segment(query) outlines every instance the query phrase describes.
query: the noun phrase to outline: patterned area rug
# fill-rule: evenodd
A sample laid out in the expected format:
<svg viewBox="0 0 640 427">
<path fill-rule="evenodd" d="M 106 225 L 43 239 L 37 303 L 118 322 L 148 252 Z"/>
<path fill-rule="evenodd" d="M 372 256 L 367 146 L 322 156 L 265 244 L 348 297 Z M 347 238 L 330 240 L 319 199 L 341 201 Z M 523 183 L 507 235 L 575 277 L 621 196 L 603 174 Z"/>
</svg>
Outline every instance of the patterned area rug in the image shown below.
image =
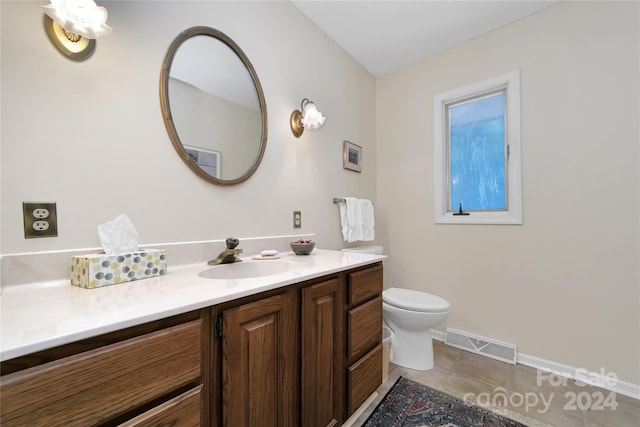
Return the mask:
<svg viewBox="0 0 640 427">
<path fill-rule="evenodd" d="M 466 405 L 463 401 L 405 378 L 400 377 L 385 396 L 371 415 L 363 425 L 363 427 L 503 427 L 526 427 L 525 425 L 501 416 L 479 407 Z"/>
</svg>

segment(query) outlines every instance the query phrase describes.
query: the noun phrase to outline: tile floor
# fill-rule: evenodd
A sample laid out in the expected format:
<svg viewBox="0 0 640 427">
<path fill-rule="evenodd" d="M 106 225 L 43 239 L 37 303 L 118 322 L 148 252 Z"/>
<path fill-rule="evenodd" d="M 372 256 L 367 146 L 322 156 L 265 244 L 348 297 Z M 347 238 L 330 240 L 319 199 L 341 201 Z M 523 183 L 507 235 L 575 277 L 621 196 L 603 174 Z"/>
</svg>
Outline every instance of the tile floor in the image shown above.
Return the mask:
<svg viewBox="0 0 640 427">
<path fill-rule="evenodd" d="M 353 427 L 361 426 L 400 375 L 459 398 L 469 397 L 483 406 L 497 406 L 501 414 L 532 427 L 640 427 L 640 401 L 626 396 L 589 386 L 577 384 L 573 381 L 543 373 L 539 376 L 536 369 L 521 365 L 512 365 L 451 347 L 434 340 L 435 367 L 429 371 L 416 371 L 391 364 L 388 379 L 377 390 L 378 396 L 357 420 L 353 423 Z M 506 396 L 506 405 L 501 398 Z"/>
</svg>

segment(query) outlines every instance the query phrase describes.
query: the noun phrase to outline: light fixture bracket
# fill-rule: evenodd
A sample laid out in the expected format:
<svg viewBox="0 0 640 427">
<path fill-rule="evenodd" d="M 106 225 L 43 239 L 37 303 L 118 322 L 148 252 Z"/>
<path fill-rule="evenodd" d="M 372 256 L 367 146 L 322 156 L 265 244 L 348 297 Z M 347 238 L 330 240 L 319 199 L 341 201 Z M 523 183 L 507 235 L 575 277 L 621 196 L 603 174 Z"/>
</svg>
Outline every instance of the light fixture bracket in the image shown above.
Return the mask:
<svg viewBox="0 0 640 427">
<path fill-rule="evenodd" d="M 302 135 L 304 131 L 304 127 L 302 123 L 302 113 L 298 110 L 294 110 L 290 117 L 290 126 L 293 134 L 297 139 Z"/>
<path fill-rule="evenodd" d="M 49 38 L 55 47 L 66 57 L 75 61 L 82 61 L 87 59 L 94 53 L 96 45 L 96 41 L 70 32 L 66 30 L 57 22 L 44 13 L 44 26 Z"/>
</svg>

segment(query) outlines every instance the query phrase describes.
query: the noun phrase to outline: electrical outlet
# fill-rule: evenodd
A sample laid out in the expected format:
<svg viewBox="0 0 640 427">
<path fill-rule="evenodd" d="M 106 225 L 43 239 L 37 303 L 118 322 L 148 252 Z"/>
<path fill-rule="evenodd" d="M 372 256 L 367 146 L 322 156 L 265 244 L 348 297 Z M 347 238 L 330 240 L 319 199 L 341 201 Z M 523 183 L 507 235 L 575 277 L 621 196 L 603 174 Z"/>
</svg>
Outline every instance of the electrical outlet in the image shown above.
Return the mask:
<svg viewBox="0 0 640 427">
<path fill-rule="evenodd" d="M 293 211 L 293 227 L 294 229 L 299 228 L 301 228 L 301 211 Z"/>
<path fill-rule="evenodd" d="M 57 225 L 56 202 L 23 202 L 23 217 L 25 238 L 57 237 Z"/>
<path fill-rule="evenodd" d="M 49 217 L 50 213 L 48 209 L 44 208 L 37 208 L 33 210 L 33 217 L 39 219 L 44 219 Z"/>
<path fill-rule="evenodd" d="M 49 229 L 50 225 L 48 221 L 40 220 L 33 222 L 33 229 L 38 232 L 43 231 L 45 231 Z"/>
</svg>

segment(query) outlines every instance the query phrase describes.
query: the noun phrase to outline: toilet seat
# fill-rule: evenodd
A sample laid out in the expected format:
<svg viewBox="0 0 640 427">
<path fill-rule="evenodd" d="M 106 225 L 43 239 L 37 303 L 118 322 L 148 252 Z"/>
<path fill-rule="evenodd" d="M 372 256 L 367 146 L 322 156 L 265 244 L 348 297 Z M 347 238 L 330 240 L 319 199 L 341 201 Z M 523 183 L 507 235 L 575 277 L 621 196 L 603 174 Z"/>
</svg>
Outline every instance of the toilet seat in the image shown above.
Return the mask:
<svg viewBox="0 0 640 427">
<path fill-rule="evenodd" d="M 402 309 L 421 312 L 440 313 L 449 311 L 450 307 L 450 303 L 443 298 L 427 293 L 408 289 L 396 288 L 389 288 L 383 291 L 383 301 L 388 304 Z"/>
</svg>

